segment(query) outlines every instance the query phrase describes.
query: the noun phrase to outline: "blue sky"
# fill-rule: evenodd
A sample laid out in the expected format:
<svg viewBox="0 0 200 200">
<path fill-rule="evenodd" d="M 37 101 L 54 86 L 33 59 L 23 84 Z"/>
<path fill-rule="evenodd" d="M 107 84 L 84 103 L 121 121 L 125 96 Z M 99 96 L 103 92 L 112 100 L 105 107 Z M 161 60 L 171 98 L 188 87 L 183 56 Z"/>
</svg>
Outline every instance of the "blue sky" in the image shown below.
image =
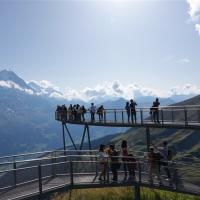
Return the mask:
<svg viewBox="0 0 200 200">
<path fill-rule="evenodd" d="M 166 90 L 175 86 L 190 83 L 200 87 L 199 75 L 200 73 L 200 35 L 198 32 L 198 17 L 199 7 L 192 0 L 168 1 L 122 1 L 118 0 L 110 1 L 31 1 L 4 0 L 0 2 L 0 70 L 5 68 L 13 70 L 23 78 L 27 80 L 48 80 L 63 89 L 69 87 L 79 90 L 87 87 L 92 87 L 105 81 L 119 80 L 123 85 L 137 83 L 146 87 L 156 88 Z M 190 5 L 193 10 L 190 10 Z"/>
</svg>

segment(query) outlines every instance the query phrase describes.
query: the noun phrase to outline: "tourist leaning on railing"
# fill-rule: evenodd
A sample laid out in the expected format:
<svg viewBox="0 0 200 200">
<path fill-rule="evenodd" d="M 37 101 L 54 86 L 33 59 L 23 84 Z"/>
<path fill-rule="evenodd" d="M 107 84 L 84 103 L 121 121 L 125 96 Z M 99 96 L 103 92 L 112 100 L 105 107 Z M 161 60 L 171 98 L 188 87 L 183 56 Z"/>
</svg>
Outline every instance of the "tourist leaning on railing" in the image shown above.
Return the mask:
<svg viewBox="0 0 200 200">
<path fill-rule="evenodd" d="M 97 178 L 101 181 L 105 181 L 106 179 L 107 172 L 108 166 L 108 156 L 105 151 L 105 145 L 101 144 L 99 148 L 99 151 L 97 155 L 99 163 L 100 173 L 99 178 Z"/>
<path fill-rule="evenodd" d="M 95 122 L 95 116 L 96 110 L 96 106 L 94 106 L 94 103 L 91 103 L 91 108 L 90 106 L 89 110 L 91 114 L 91 122 Z"/>
<path fill-rule="evenodd" d="M 154 152 L 154 148 L 152 147 L 151 146 L 150 151 L 148 154 L 149 171 L 149 181 L 152 185 L 153 183 L 153 174 L 156 175 L 159 181 L 159 184 L 163 184 L 162 183 L 159 171 L 159 161 L 158 154 Z"/>
</svg>

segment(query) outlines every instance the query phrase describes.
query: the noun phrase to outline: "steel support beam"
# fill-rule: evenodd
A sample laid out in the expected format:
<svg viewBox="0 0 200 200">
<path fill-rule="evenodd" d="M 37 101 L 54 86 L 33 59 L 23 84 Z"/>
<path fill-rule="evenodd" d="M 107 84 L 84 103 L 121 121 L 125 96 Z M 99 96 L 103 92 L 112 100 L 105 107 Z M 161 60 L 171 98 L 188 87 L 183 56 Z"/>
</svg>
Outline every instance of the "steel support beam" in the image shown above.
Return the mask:
<svg viewBox="0 0 200 200">
<path fill-rule="evenodd" d="M 68 128 L 67 127 L 65 123 L 64 125 L 66 130 L 68 134 L 73 145 L 75 150 L 77 150 L 77 148 L 71 135 Z"/>
<path fill-rule="evenodd" d="M 82 150 L 84 140 L 86 131 L 86 124 L 84 127 L 84 130 L 81 142 L 80 146 L 80 150 Z"/>
<path fill-rule="evenodd" d="M 92 149 L 91 144 L 90 136 L 89 127 L 87 124 L 86 126 L 88 139 L 89 150 L 91 150 Z"/>
<path fill-rule="evenodd" d="M 84 127 L 84 130 L 81 142 L 80 146 L 80 150 L 82 150 L 85 136 L 85 135 L 87 131 L 88 142 L 89 150 L 93 149 L 92 148 L 91 145 L 91 141 L 90 136 L 89 127 L 87 123 Z"/>
<path fill-rule="evenodd" d="M 62 122 L 62 126 L 63 140 L 63 147 L 64 153 L 66 156 L 66 149 L 65 136 L 64 123 L 65 122 Z"/>
<path fill-rule="evenodd" d="M 135 196 L 134 200 L 141 200 L 140 191 L 140 187 L 141 186 L 137 185 L 135 187 Z"/>
</svg>

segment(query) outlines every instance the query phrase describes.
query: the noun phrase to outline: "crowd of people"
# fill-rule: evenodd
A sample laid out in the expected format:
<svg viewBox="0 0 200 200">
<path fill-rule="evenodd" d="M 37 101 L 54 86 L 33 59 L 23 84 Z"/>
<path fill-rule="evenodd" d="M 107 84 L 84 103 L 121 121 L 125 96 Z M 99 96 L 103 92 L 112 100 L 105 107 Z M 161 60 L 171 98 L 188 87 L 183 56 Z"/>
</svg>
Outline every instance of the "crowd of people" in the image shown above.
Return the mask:
<svg viewBox="0 0 200 200">
<path fill-rule="evenodd" d="M 85 116 L 86 112 L 90 112 L 91 118 L 91 122 L 95 122 L 95 116 L 97 113 L 99 122 L 101 122 L 105 119 L 104 118 L 106 111 L 104 108 L 104 106 L 102 105 L 97 108 L 94 104 L 95 103 L 91 103 L 91 105 L 87 110 L 84 105 L 80 106 L 79 104 L 75 104 L 75 105 L 70 104 L 68 108 L 66 105 L 59 106 L 58 104 L 56 111 L 61 114 L 61 118 L 64 120 L 77 121 L 85 121 Z M 129 124 L 131 120 L 132 123 L 137 123 L 137 113 L 136 108 L 137 104 L 132 98 L 131 100 L 126 102 L 125 108 L 127 115 L 127 121 Z M 150 114 L 152 122 L 159 123 L 159 111 L 158 106 L 159 108 L 160 103 L 158 98 L 156 98 L 151 107 L 150 110 L 149 114 Z"/>
<path fill-rule="evenodd" d="M 111 171 L 113 176 L 112 179 L 114 181 L 118 181 L 118 171 L 120 168 L 121 164 L 123 164 L 124 171 L 125 175 L 124 180 L 128 179 L 127 178 L 128 173 L 126 172 L 129 172 L 129 175 L 128 180 L 135 180 L 135 171 L 137 167 L 137 163 L 135 157 L 130 153 L 128 151 L 127 141 L 125 140 L 123 140 L 121 146 L 121 154 L 120 156 L 120 152 L 115 149 L 115 145 L 110 145 L 107 149 L 105 145 L 101 144 L 99 150 L 98 156 L 99 160 L 100 173 L 99 178 L 100 181 L 106 181 L 108 172 L 109 172 L 109 168 Z"/>
<path fill-rule="evenodd" d="M 131 153 L 130 152 L 126 140 L 121 141 L 121 150 L 119 151 L 116 150 L 114 145 L 110 145 L 107 149 L 105 145 L 101 144 L 100 146 L 98 155 L 100 172 L 99 176 L 99 180 L 103 182 L 107 180 L 107 176 L 110 169 L 113 175 L 112 179 L 114 182 L 118 181 L 118 170 L 123 167 L 124 173 L 124 180 L 133 181 L 136 179 L 135 174 L 135 172 L 138 167 L 138 162 L 136 157 Z M 150 150 L 147 155 L 148 165 L 148 179 L 151 184 L 153 184 L 153 177 L 156 175 L 160 185 L 161 183 L 162 185 L 161 171 L 161 167 L 166 173 L 166 180 L 172 181 L 172 177 L 169 166 L 169 161 L 173 160 L 172 159 L 172 154 L 171 150 L 168 149 L 168 145 L 166 141 L 164 141 L 162 146 L 157 148 L 154 144 L 150 149 Z"/>
</svg>

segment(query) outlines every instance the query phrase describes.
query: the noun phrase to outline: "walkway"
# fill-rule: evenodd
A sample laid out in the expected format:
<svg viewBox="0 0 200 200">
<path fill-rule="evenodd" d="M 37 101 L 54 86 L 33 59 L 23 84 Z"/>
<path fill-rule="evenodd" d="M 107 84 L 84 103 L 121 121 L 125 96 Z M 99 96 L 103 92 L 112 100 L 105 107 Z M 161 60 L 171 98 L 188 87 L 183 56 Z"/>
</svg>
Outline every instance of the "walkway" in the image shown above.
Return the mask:
<svg viewBox="0 0 200 200">
<path fill-rule="evenodd" d="M 107 175 L 107 181 L 102 183 L 97 178 L 99 173 L 98 164 L 98 158 L 94 155 L 97 151 L 74 151 L 66 152 L 62 155 L 63 151 L 56 154 L 48 154 L 44 153 L 42 158 L 23 160 L 12 162 L 4 162 L 0 163 L 1 169 L 6 168 L 9 166 L 15 166 L 15 169 L 3 170 L 0 173 L 0 200 L 23 199 L 30 197 L 35 197 L 35 196 L 51 194 L 57 191 L 67 191 L 68 189 L 79 188 L 95 188 L 110 187 L 133 186 L 141 186 L 162 189 L 160 190 L 174 191 L 187 194 L 200 195 L 200 185 L 198 185 L 189 178 L 188 172 L 183 167 L 187 165 L 191 167 L 196 171 L 200 163 L 190 163 L 176 162 L 170 163 L 170 170 L 175 179 L 171 182 L 168 179 L 167 181 L 163 170 L 162 175 L 163 184 L 159 186 L 157 179 L 155 179 L 153 184 L 148 183 L 148 164 L 146 160 L 143 156 L 137 156 L 137 163 L 138 167 L 136 173 L 136 180 L 124 180 L 124 173 L 122 169 L 122 164 L 119 173 L 119 177 L 118 182 L 112 182 L 112 175 L 110 171 Z"/>
<path fill-rule="evenodd" d="M 158 112 L 159 118 L 159 123 L 153 121 L 153 117 L 150 113 L 150 108 L 136 108 L 136 114 L 137 120 L 132 122 L 130 117 L 129 122 L 128 119 L 126 110 L 122 109 L 105 109 L 103 113 L 103 118 L 99 117 L 97 112 L 95 116 L 95 121 L 91 121 L 90 111 L 87 111 L 84 115 L 85 121 L 80 117 L 76 120 L 71 112 L 64 112 L 60 111 L 55 113 L 55 119 L 64 123 L 88 125 L 97 126 L 121 127 L 141 127 L 164 128 L 170 128 L 193 129 L 200 129 L 200 105 L 196 105 L 194 106 L 172 106 L 160 107 Z"/>
</svg>

